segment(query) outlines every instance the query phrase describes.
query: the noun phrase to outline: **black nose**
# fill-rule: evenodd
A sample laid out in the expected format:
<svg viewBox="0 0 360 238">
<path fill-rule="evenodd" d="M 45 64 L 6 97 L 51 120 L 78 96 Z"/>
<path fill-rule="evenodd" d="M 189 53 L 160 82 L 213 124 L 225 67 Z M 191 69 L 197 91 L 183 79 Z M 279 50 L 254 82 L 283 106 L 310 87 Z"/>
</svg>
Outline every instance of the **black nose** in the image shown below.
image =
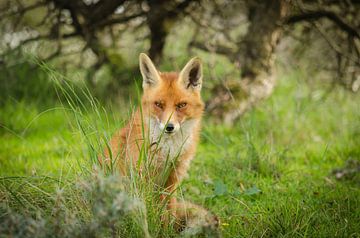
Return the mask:
<svg viewBox="0 0 360 238">
<path fill-rule="evenodd" d="M 174 128 L 175 128 L 173 124 L 172 123 L 168 123 L 165 130 L 166 130 L 167 133 L 173 132 Z"/>
</svg>

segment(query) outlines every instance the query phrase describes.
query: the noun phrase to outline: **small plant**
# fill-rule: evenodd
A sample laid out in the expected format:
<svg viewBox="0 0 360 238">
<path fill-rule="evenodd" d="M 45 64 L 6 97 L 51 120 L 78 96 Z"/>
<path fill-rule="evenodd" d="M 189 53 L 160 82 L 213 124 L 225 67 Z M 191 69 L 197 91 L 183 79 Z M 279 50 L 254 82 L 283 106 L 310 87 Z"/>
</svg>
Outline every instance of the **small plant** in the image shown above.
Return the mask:
<svg viewBox="0 0 360 238">
<path fill-rule="evenodd" d="M 114 237 L 118 237 L 131 224 L 132 232 L 139 237 L 150 237 L 147 227 L 147 222 L 143 215 L 146 214 L 145 205 L 138 199 L 131 196 L 126 192 L 126 186 L 128 182 L 116 175 L 105 175 L 98 171 L 87 178 L 72 184 L 68 182 L 64 184 L 64 187 L 53 190 L 52 193 L 48 193 L 47 202 L 42 205 L 31 208 L 23 207 L 24 204 L 19 196 L 24 197 L 27 192 L 32 193 L 31 189 L 20 192 L 11 191 L 10 189 L 2 195 L 18 201 L 14 209 L 7 207 L 1 207 L 2 215 L 0 218 L 0 234 L 7 237 Z M 34 188 L 42 191 L 46 189 L 36 183 L 36 181 L 32 181 L 32 183 L 28 182 L 29 188 Z M 2 185 L 10 187 L 19 181 L 12 181 Z M 27 202 L 35 204 L 37 197 L 34 197 Z M 31 179 L 23 178 L 24 182 Z"/>
</svg>

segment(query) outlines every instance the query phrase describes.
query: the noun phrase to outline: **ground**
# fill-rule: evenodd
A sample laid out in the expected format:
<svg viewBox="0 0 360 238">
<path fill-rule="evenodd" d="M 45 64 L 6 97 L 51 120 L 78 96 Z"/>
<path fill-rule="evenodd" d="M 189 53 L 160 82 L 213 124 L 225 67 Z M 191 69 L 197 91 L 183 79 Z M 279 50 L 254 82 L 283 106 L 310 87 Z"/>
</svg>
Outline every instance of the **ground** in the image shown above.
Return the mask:
<svg viewBox="0 0 360 238">
<path fill-rule="evenodd" d="M 200 145 L 188 175 L 178 192 L 178 195 L 205 207 L 220 218 L 222 237 L 360 237 L 360 177 L 358 172 L 349 173 L 336 179 L 334 170 L 343 168 L 349 165 L 358 166 L 360 158 L 360 95 L 351 93 L 340 88 L 336 88 L 330 92 L 320 87 L 310 87 L 302 81 L 297 71 L 281 77 L 274 93 L 268 100 L 244 116 L 241 120 L 231 127 L 217 124 L 205 113 Z M 0 213 L 0 231 L 18 235 L 19 229 L 4 228 L 7 216 L 18 214 L 31 217 L 36 221 L 31 209 L 39 209 L 45 224 L 53 222 L 46 220 L 57 216 L 53 209 L 59 189 L 66 191 L 66 194 L 76 193 L 72 186 L 91 166 L 93 153 L 88 147 L 89 142 L 78 129 L 76 122 L 92 116 L 94 112 L 90 110 L 73 117 L 66 105 L 58 103 L 44 106 L 37 103 L 9 99 L 0 109 L 0 201 L 3 214 Z M 115 107 L 109 121 L 109 126 L 102 130 L 108 137 L 128 114 Z M 157 218 L 152 217 L 151 208 L 147 207 L 148 230 L 151 237 L 174 235 L 152 227 Z M 93 225 L 97 212 L 79 208 L 74 215 L 80 222 L 89 221 Z M 70 195 L 63 200 L 64 206 L 73 207 Z M 132 229 L 130 223 L 121 229 Z M 117 231 L 118 235 L 132 233 Z M 139 230 L 136 236 L 143 237 Z M 73 211 L 66 211 L 68 216 Z"/>
</svg>

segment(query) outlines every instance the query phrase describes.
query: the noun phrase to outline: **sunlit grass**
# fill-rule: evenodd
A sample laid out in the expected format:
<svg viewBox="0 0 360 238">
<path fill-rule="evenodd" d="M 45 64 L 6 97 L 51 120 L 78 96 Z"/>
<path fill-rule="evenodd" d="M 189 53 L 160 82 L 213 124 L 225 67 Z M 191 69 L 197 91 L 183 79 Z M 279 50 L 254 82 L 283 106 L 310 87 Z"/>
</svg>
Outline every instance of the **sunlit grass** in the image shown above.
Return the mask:
<svg viewBox="0 0 360 238">
<path fill-rule="evenodd" d="M 174 219 L 170 219 L 166 224 L 162 220 L 164 216 L 169 216 L 165 202 L 160 200 L 160 195 L 166 193 L 163 187 L 157 186 L 157 181 L 165 181 L 174 162 L 165 163 L 164 171 L 158 175 L 154 176 L 153 169 L 154 158 L 152 152 L 148 151 L 150 141 L 146 139 L 148 132 L 143 129 L 144 144 L 140 145 L 140 156 L 135 167 L 129 165 L 129 172 L 126 177 L 120 177 L 116 162 L 118 158 L 117 154 L 109 157 L 110 161 L 106 162 L 103 154 L 104 150 L 111 150 L 109 143 L 113 130 L 122 127 L 124 123 L 109 117 L 113 114 L 100 105 L 87 89 L 80 89 L 63 76 L 43 63 L 39 64 L 47 73 L 53 82 L 60 100 L 59 107 L 47 109 L 41 112 L 36 112 L 37 108 L 33 108 L 32 116 L 23 117 L 23 121 L 15 124 L 10 115 L 2 127 L 5 135 L 9 134 L 17 140 L 20 146 L 29 146 L 28 142 L 42 144 L 35 140 L 42 137 L 37 135 L 34 142 L 28 132 L 33 127 L 45 133 L 52 131 L 52 135 L 58 139 L 62 135 L 68 132 L 71 138 L 68 144 L 61 145 L 57 139 L 52 147 L 61 146 L 65 151 L 58 156 L 48 153 L 35 145 L 36 150 L 42 157 L 27 164 L 30 156 L 34 154 L 29 147 L 30 153 L 25 153 L 25 159 L 20 158 L 23 162 L 18 161 L 19 166 L 23 166 L 22 171 L 18 167 L 13 169 L 13 161 L 4 160 L 4 172 L 7 165 L 13 171 L 7 171 L 1 179 L 2 183 L 2 196 L 4 200 L 4 206 L 3 226 L 0 226 L 0 232 L 11 235 L 24 234 L 29 237 L 38 236 L 47 236 L 54 233 L 58 236 L 87 236 L 92 233 L 94 237 L 114 236 L 156 237 L 174 235 L 175 231 L 173 227 Z M 124 197 L 138 204 L 136 212 L 129 214 L 123 213 L 129 209 L 117 204 L 118 200 L 122 201 Z M 5 107 L 3 112 L 9 115 L 16 114 L 16 110 L 24 111 L 23 103 L 12 102 L 14 106 Z M 58 222 L 47 215 L 53 216 L 52 207 L 59 205 L 60 216 Z M 57 191 L 67 192 L 67 199 L 57 201 Z M 52 164 L 40 164 L 44 159 L 51 160 Z M 122 188 L 113 191 L 113 182 Z M 128 109 L 128 118 L 133 113 L 134 107 Z M 97 190 L 94 194 L 91 187 L 94 181 Z M 67 206 L 78 206 L 74 213 Z M 64 127 L 57 126 L 56 121 L 63 122 Z M 73 216 L 74 221 L 69 223 L 68 216 Z M 139 167 L 144 168 L 142 174 L 138 173 Z M 51 228 L 42 231 L 44 224 Z M 47 197 L 39 199 L 42 193 Z M 48 123 L 40 123 L 42 119 Z M 91 195 L 83 197 L 83 193 Z M 38 220 L 32 217 L 38 215 Z M 98 196 L 99 204 L 95 201 Z M 6 228 L 10 223 L 11 229 Z M 53 184 L 49 180 L 59 183 Z M 40 191 L 39 195 L 33 192 Z M 108 184 L 109 178 L 112 182 Z M 126 219 L 121 216 L 126 215 Z"/>
<path fill-rule="evenodd" d="M 338 88 L 329 94 L 320 88 L 316 91 L 310 90 L 299 78 L 298 72 L 294 72 L 280 79 L 279 85 L 271 98 L 245 116 L 233 127 L 217 125 L 205 114 L 201 142 L 187 178 L 181 188 L 181 196 L 207 208 L 220 217 L 223 237 L 359 237 L 360 203 L 359 176 L 337 181 L 332 174 L 333 169 L 343 167 L 348 159 L 360 161 L 360 97 Z M 48 108 L 39 108 L 37 104 L 20 101 L 8 100 L 0 110 L 0 199 L 1 203 L 0 228 L 7 232 L 27 232 L 19 228 L 33 229 L 40 238 L 58 229 L 60 236 L 80 236 L 89 231 L 98 237 L 115 235 L 121 237 L 144 237 L 147 232 L 153 237 L 177 236 L 170 227 L 162 227 L 160 219 L 162 208 L 154 205 L 154 195 L 162 193 L 137 180 L 124 181 L 124 188 L 117 184 L 119 177 L 95 176 L 93 166 L 107 141 L 115 130 L 122 126 L 134 107 L 105 109 L 93 98 L 84 95 L 77 99 L 72 96 L 62 98 L 63 102 Z M 136 217 L 130 212 L 121 210 L 111 213 L 111 208 L 122 193 L 131 208 L 141 210 Z M 9 222 L 15 227 L 13 231 L 5 230 Z M 66 92 L 74 93 L 69 84 Z M 124 221 L 124 217 L 137 218 Z M 100 214 L 108 214 L 107 219 Z"/>
</svg>

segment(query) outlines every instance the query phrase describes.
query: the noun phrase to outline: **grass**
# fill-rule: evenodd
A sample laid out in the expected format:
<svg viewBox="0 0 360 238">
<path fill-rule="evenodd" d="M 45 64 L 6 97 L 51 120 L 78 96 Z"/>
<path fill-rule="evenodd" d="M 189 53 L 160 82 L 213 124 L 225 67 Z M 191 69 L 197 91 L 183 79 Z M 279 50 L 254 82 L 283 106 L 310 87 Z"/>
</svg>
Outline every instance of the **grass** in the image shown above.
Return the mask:
<svg viewBox="0 0 360 238">
<path fill-rule="evenodd" d="M 339 180 L 331 173 L 335 169 L 344 167 L 349 160 L 360 161 L 360 96 L 337 88 L 328 94 L 320 88 L 312 90 L 301 80 L 299 72 L 293 72 L 281 78 L 279 84 L 271 98 L 246 115 L 234 127 L 226 127 L 215 123 L 205 114 L 200 144 L 187 179 L 183 182 L 180 193 L 185 198 L 205 207 L 218 215 L 221 221 L 221 231 L 224 237 L 360 237 L 360 178 L 359 173 Z M 171 228 L 159 226 L 161 208 L 153 206 L 154 190 L 145 186 L 139 190 L 128 181 L 121 183 L 116 175 L 104 175 L 91 173 L 93 161 L 88 158 L 96 154 L 95 142 L 87 139 L 102 136 L 107 139 L 115 129 L 121 126 L 128 115 L 128 110 L 110 110 L 106 113 L 85 105 L 83 109 L 74 114 L 66 104 L 58 104 L 44 108 L 35 103 L 8 99 L 0 109 L 0 175 L 0 236 L 45 237 L 49 236 L 66 237 L 130 237 L 172 237 L 177 235 Z M 100 127 L 95 127 L 98 117 L 107 122 Z M 78 123 L 88 126 L 82 132 Z M 94 148 L 87 147 L 95 144 Z"/>
</svg>

